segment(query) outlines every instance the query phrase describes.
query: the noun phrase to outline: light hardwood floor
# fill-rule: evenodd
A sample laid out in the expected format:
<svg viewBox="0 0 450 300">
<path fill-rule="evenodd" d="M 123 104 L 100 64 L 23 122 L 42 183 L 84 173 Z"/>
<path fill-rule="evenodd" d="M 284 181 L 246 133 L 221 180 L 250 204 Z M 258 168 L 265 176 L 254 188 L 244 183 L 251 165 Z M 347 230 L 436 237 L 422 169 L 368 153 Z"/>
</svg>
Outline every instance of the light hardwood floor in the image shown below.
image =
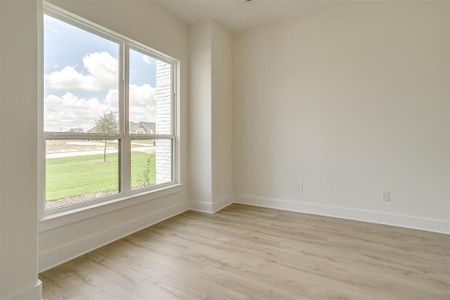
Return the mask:
<svg viewBox="0 0 450 300">
<path fill-rule="evenodd" d="M 446 235 L 346 220 L 234 204 L 216 214 L 210 215 L 190 211 L 148 228 L 41 274 L 44 300 L 61 299 L 196 299 L 364 299 L 427 300 L 450 299 L 450 236 Z"/>
</svg>

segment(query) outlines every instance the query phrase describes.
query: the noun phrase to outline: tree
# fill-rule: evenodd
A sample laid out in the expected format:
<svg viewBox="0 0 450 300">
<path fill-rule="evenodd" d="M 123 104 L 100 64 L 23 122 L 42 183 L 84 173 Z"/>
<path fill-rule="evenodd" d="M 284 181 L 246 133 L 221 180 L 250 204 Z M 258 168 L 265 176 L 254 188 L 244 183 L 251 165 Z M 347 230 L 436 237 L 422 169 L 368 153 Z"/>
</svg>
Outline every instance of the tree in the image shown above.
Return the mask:
<svg viewBox="0 0 450 300">
<path fill-rule="evenodd" d="M 75 133 L 80 133 L 84 132 L 82 128 L 72 128 L 68 130 L 70 131 L 68 132 Z"/>
<path fill-rule="evenodd" d="M 103 133 L 107 134 L 116 133 L 118 132 L 118 122 L 116 114 L 117 113 L 111 112 L 107 113 L 104 113 L 100 118 L 96 120 L 95 124 L 95 128 L 94 128 L 96 133 Z M 104 162 L 106 162 L 106 154 L 107 140 L 105 140 L 104 147 Z"/>
</svg>

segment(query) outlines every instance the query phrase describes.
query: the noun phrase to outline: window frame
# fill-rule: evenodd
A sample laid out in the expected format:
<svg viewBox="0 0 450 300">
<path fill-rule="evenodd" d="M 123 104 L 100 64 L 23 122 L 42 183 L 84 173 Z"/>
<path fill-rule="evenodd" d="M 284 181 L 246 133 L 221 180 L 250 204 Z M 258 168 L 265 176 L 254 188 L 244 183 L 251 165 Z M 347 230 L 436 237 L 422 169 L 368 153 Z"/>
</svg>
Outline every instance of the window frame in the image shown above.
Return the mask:
<svg viewBox="0 0 450 300">
<path fill-rule="evenodd" d="M 38 58 L 38 170 L 39 174 L 38 179 L 39 216 L 41 221 L 53 216 L 64 215 L 68 213 L 117 202 L 160 191 L 167 188 L 180 186 L 179 167 L 179 134 L 178 121 L 179 117 L 178 96 L 178 77 L 180 61 L 138 42 L 76 15 L 47 2 L 43 2 L 42 10 L 39 11 Z M 43 22 L 44 14 L 118 44 L 119 48 L 118 101 L 119 129 L 117 134 L 59 132 L 44 132 L 44 75 Z M 118 193 L 110 196 L 102 197 L 52 209 L 47 209 L 45 192 L 46 186 L 46 140 L 118 140 L 119 172 L 119 180 Z M 171 101 L 171 134 L 129 134 L 129 56 L 130 48 L 134 50 L 171 65 L 171 78 L 172 82 Z M 171 140 L 172 146 L 172 181 L 161 184 L 155 184 L 145 187 L 132 189 L 131 182 L 131 141 L 138 139 L 158 139 Z"/>
</svg>

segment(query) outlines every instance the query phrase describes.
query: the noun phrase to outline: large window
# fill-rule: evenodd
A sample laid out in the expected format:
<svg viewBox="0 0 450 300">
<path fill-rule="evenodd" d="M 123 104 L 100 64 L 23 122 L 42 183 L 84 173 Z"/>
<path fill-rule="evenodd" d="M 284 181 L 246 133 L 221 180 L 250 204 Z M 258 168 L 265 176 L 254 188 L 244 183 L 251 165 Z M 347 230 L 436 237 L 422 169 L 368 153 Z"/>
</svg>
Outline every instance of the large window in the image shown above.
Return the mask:
<svg viewBox="0 0 450 300">
<path fill-rule="evenodd" d="M 174 184 L 176 180 L 174 157 L 176 138 L 174 123 L 176 119 L 175 100 L 175 61 L 145 46 L 76 17 L 46 6 L 43 19 L 43 133 L 45 152 L 44 171 L 45 175 L 44 192 L 46 211 L 59 211 L 63 209 L 135 194 Z"/>
</svg>

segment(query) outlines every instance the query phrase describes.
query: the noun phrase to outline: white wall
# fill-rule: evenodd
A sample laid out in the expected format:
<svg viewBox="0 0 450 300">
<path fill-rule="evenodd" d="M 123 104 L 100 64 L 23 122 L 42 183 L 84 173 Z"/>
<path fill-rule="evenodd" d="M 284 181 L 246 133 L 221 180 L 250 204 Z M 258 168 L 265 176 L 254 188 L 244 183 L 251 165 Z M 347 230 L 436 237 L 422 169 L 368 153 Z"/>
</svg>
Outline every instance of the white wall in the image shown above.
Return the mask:
<svg viewBox="0 0 450 300">
<path fill-rule="evenodd" d="M 189 53 L 189 34 L 187 25 L 177 19 L 158 6 L 149 2 L 141 1 L 55 1 L 51 2 L 80 16 L 158 50 L 180 60 L 181 68 L 180 80 L 181 88 L 179 92 L 181 99 L 180 107 L 181 121 L 180 127 L 181 157 L 181 179 L 184 185 L 180 192 L 115 211 L 81 221 L 76 222 L 51 230 L 46 230 L 40 233 L 40 270 L 45 269 L 115 239 L 182 211 L 189 207 L 188 181 L 187 170 L 188 172 L 187 145 L 188 138 L 187 121 Z"/>
<path fill-rule="evenodd" d="M 214 22 L 211 27 L 212 35 L 212 55 L 211 59 L 212 63 L 212 142 L 213 180 L 212 184 L 213 188 L 213 198 L 215 202 L 225 204 L 232 200 L 234 195 L 233 174 L 233 134 L 232 95 L 232 39 L 229 33 L 218 23 Z"/>
<path fill-rule="evenodd" d="M 212 95 L 211 86 L 212 81 L 211 76 L 211 28 L 208 23 L 202 23 L 191 26 L 190 33 L 190 95 L 189 118 L 189 125 L 190 139 L 189 144 L 190 174 L 190 188 L 193 208 L 203 210 L 212 205 L 212 157 L 211 100 Z"/>
<path fill-rule="evenodd" d="M 0 299 L 36 300 L 41 298 L 41 288 L 37 277 L 38 259 L 37 250 L 38 246 L 37 197 L 37 157 L 36 152 L 37 146 L 36 115 L 37 103 L 36 99 L 37 91 L 37 56 L 36 52 L 37 38 L 37 22 L 36 3 L 19 1 L 14 2 L 0 1 L 0 135 Z"/>
<path fill-rule="evenodd" d="M 212 20 L 191 26 L 190 56 L 191 60 L 190 85 L 190 131 L 191 135 L 190 144 L 190 159 L 191 167 L 190 171 L 192 208 L 208 212 L 213 212 L 233 202 L 234 189 L 233 185 L 232 122 L 232 39 L 228 32 L 219 24 Z"/>
<path fill-rule="evenodd" d="M 238 198 L 241 202 L 352 218 L 446 232 L 450 232 L 450 3 L 358 3 L 331 10 L 323 10 L 308 17 L 244 32 L 234 37 L 235 149 L 235 180 Z M 382 191 L 391 191 L 392 202 L 381 202 Z M 297 187 L 303 183 L 303 193 Z"/>
</svg>

